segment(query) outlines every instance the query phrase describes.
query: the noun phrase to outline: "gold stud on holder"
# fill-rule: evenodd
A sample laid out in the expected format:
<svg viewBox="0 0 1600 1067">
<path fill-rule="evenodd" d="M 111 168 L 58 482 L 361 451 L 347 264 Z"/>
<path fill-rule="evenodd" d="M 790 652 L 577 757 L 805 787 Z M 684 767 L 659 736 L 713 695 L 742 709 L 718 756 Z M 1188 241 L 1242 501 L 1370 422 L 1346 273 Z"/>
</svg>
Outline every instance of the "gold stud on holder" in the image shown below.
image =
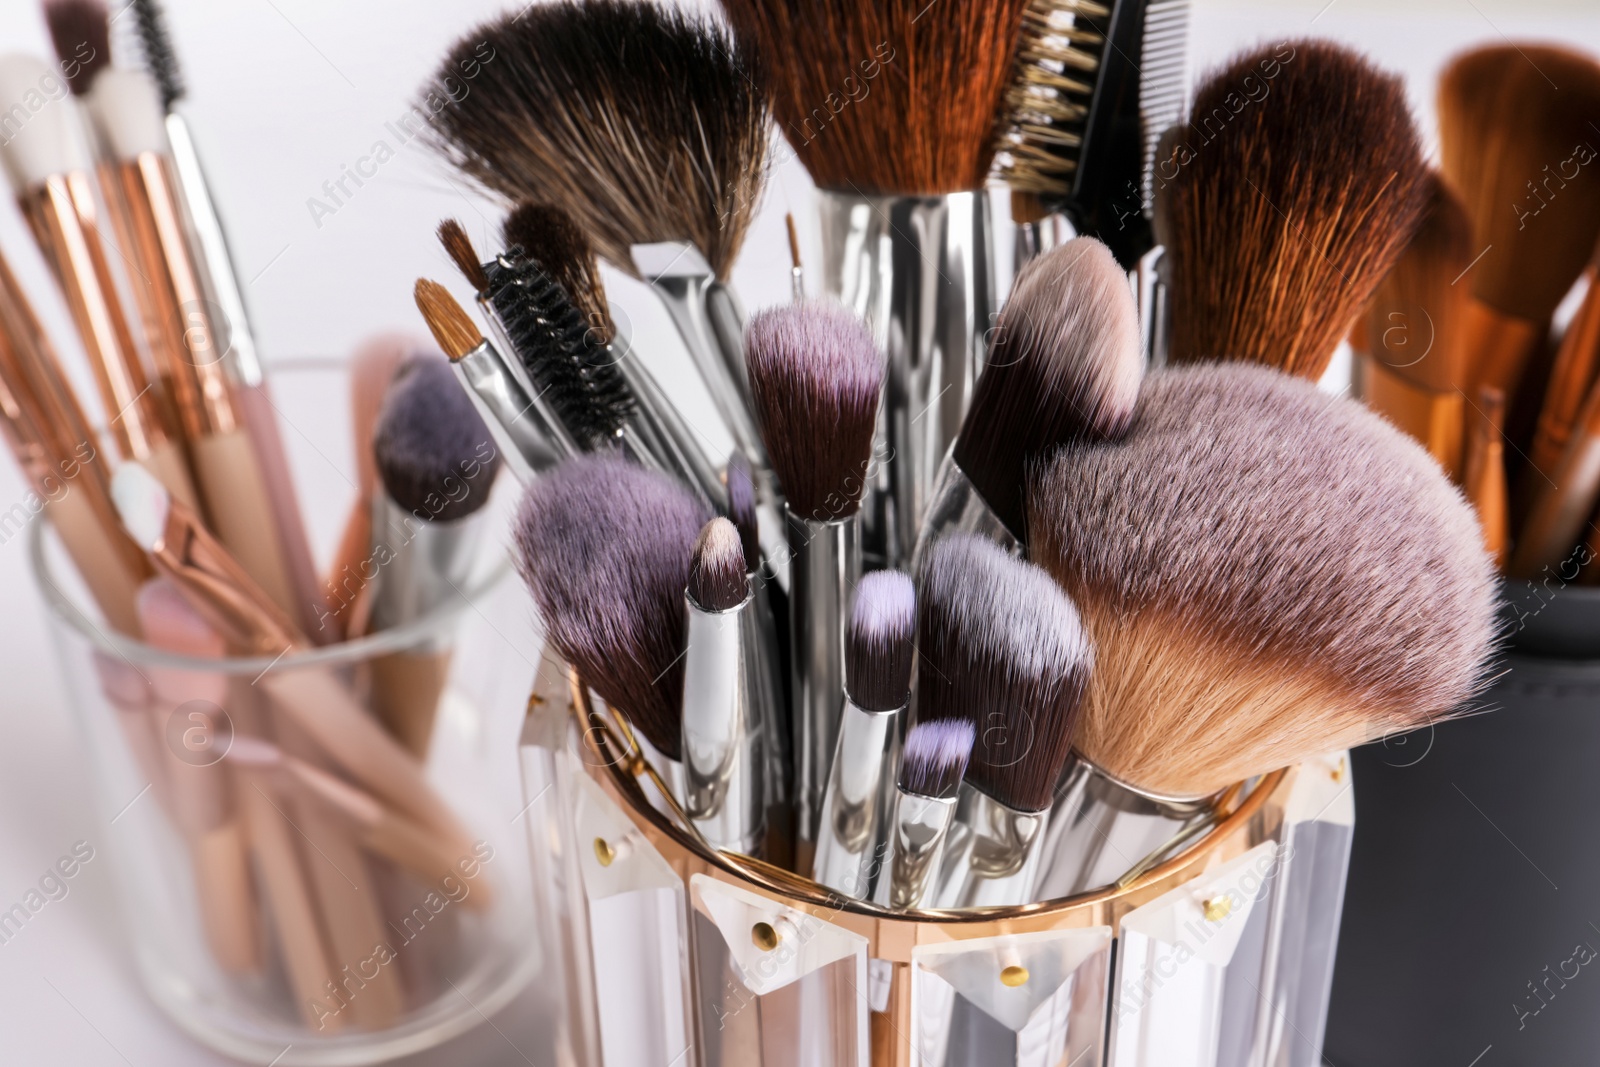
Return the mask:
<svg viewBox="0 0 1600 1067">
<path fill-rule="evenodd" d="M 1219 922 L 1225 919 L 1231 914 L 1232 906 L 1232 898 L 1225 894 L 1205 899 L 1202 903 L 1204 917 L 1207 921 Z"/>
<path fill-rule="evenodd" d="M 752 926 L 751 935 L 752 943 L 763 952 L 770 952 L 777 947 L 781 939 L 779 934 L 771 924 L 764 922 L 758 922 Z"/>
<path fill-rule="evenodd" d="M 1337 783 L 1343 781 L 1347 773 L 1347 757 L 1341 756 L 1335 766 L 1330 773 L 1332 780 Z"/>
<path fill-rule="evenodd" d="M 596 859 L 603 868 L 608 868 L 617 858 L 616 850 L 602 837 L 595 837 L 593 847 Z"/>
<path fill-rule="evenodd" d="M 1000 980 L 1003 985 L 1009 988 L 1017 988 L 1027 983 L 1030 977 L 1029 971 L 1025 967 L 1018 965 L 1012 965 L 1004 968 L 1000 973 Z"/>
</svg>

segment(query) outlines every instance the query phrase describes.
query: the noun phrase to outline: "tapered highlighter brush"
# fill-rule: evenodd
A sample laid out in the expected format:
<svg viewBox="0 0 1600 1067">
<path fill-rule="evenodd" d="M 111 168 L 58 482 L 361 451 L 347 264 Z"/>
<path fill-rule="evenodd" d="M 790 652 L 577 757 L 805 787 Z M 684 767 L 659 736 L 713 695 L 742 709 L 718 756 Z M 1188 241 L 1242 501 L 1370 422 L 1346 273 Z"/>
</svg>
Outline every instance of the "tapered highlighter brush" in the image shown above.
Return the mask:
<svg viewBox="0 0 1600 1067">
<path fill-rule="evenodd" d="M 1404 250 L 1427 205 L 1427 171 L 1401 78 L 1380 71 L 1354 50 L 1322 40 L 1297 40 L 1246 52 L 1207 77 L 1196 92 L 1187 126 L 1165 138 L 1157 172 L 1173 176 L 1157 183 L 1157 219 L 1166 251 L 1172 310 L 1169 362 L 1180 363 L 1222 359 L 1262 363 L 1313 380 L 1321 377 L 1353 321 Z M 1251 84 L 1270 88 L 1238 110 L 1231 106 Z"/>
<path fill-rule="evenodd" d="M 918 558 L 940 537 L 955 530 L 982 534 L 1017 552 L 1026 537 L 1023 495 L 1027 467 L 1061 444 L 1076 440 L 1116 440 L 1128 428 L 1143 372 L 1138 315 L 1127 278 L 1106 247 L 1092 238 L 1077 238 L 1033 260 L 1024 269 L 1000 314 L 985 371 L 974 390 L 972 405 L 941 468 L 918 543 Z"/>
<path fill-rule="evenodd" d="M 1451 477 L 1458 478 L 1462 468 L 1465 395 L 1469 380 L 1462 323 L 1469 292 L 1461 281 L 1477 251 L 1473 246 L 1471 223 L 1459 199 L 1437 174 L 1430 178 L 1429 206 L 1412 240 L 1374 294 L 1359 327 L 1363 342 L 1355 376 L 1359 395 L 1371 407 L 1422 443 Z"/>
<path fill-rule="evenodd" d="M 855 587 L 862 571 L 859 510 L 869 474 L 875 422 L 880 408 L 885 362 L 865 325 L 847 310 L 830 304 L 810 303 L 764 310 L 752 318 L 745 345 L 752 396 L 764 440 L 786 502 L 784 516 L 790 555 L 791 710 L 799 864 L 808 869 L 820 803 L 836 741 L 844 679 L 844 637 L 849 591 Z"/>
<path fill-rule="evenodd" d="M 148 379 L 111 272 L 94 195 L 93 168 L 80 143 L 80 125 L 73 120 L 77 104 L 64 99 L 39 111 L 0 146 L 0 156 L 21 210 L 60 287 L 88 357 L 107 423 L 121 456 L 146 463 L 179 498 L 192 505 L 196 499 L 180 440 L 166 423 L 159 392 Z M 43 62 L 27 56 L 10 56 L 0 61 L 0 91 L 6 99 L 18 99 L 47 81 L 53 74 Z"/>
<path fill-rule="evenodd" d="M 899 571 L 876 571 L 864 576 L 856 588 L 845 638 L 845 681 L 838 737 L 821 806 L 812 880 L 851 897 L 869 899 L 882 862 L 876 848 L 884 832 L 906 707 L 910 699 L 917 598 L 911 578 Z"/>
<path fill-rule="evenodd" d="M 645 755 L 676 795 L 682 796 L 682 721 L 686 627 L 684 596 L 689 584 L 694 542 L 711 514 L 684 485 L 613 456 L 582 456 L 569 460 L 527 488 L 517 515 L 513 536 L 517 566 L 537 605 L 548 642 L 610 708 L 625 715 L 646 747 Z"/>
<path fill-rule="evenodd" d="M 1600 112 L 1600 66 L 1587 54 L 1550 45 L 1508 42 L 1469 51 L 1453 59 L 1440 76 L 1437 99 L 1442 171 L 1461 196 L 1473 223 L 1475 252 L 1483 252 L 1466 279 L 1472 295 L 1462 327 L 1471 377 L 1470 397 L 1481 383 L 1501 390 L 1515 410 L 1524 368 L 1542 342 L 1551 316 L 1591 258 L 1600 232 L 1600 179 L 1595 178 L 1592 119 Z"/>
<path fill-rule="evenodd" d="M 1482 534 L 1482 543 L 1498 568 L 1504 569 L 1509 561 L 1512 542 L 1510 500 L 1504 446 L 1506 399 L 1502 391 L 1491 386 L 1481 386 L 1468 416 L 1463 471 L 1463 493 L 1477 514 Z"/>
<path fill-rule="evenodd" d="M 373 497 L 372 556 L 383 561 L 372 603 L 371 624 L 376 631 L 410 624 L 462 596 L 471 579 L 484 528 L 480 517 L 503 461 L 490 433 L 445 360 L 423 357 L 403 366 L 381 409 L 371 443 L 383 491 Z M 453 641 L 445 634 L 427 645 L 381 656 L 372 662 L 372 701 L 392 734 L 420 759 L 426 759 L 434 718 L 449 673 Z"/>
<path fill-rule="evenodd" d="M 919 722 L 954 720 L 972 722 L 978 735 L 966 772 L 933 902 L 939 908 L 1017 905 L 1033 901 L 1054 789 L 1069 756 L 1085 690 L 1095 669 L 1095 651 L 1072 600 L 1040 568 L 1016 559 L 987 539 L 968 534 L 952 534 L 934 544 L 919 569 L 917 718 Z"/>
<path fill-rule="evenodd" d="M 506 359 L 444 287 L 428 279 L 418 279 L 414 289 L 415 302 L 437 342 L 450 361 L 456 377 L 471 398 L 496 439 L 502 456 L 518 480 L 526 484 L 542 473 L 552 469 L 571 453 L 551 436 L 552 425 L 543 421 L 525 389 L 509 370 Z"/>
<path fill-rule="evenodd" d="M 1216 793 L 1247 778 L 1448 717 L 1479 689 L 1496 636 L 1496 581 L 1471 511 L 1422 447 L 1363 406 L 1268 369 L 1221 363 L 1156 372 L 1147 377 L 1131 433 L 1118 447 L 1066 446 L 1033 478 L 1029 499 L 1030 557 L 1051 573 L 1077 604 L 1096 651 L 1095 669 L 1074 744 L 1079 755 L 1058 795 L 1039 898 L 1053 898 L 1104 886 L 1158 856 L 1210 815 Z"/>
<path fill-rule="evenodd" d="M 631 0 L 545 4 L 484 24 L 462 37 L 441 69 L 451 72 L 489 47 L 495 62 L 481 64 L 471 93 L 441 113 L 429 135 L 436 150 L 475 181 L 510 200 L 552 203 L 568 211 L 611 265 L 650 283 L 668 310 L 724 424 L 764 477 L 768 468 L 748 405 L 740 349 L 742 314 L 726 280 L 759 204 L 766 177 L 768 109 L 750 58 L 722 27 L 708 18 Z"/>
<path fill-rule="evenodd" d="M 906 733 L 886 835 L 878 851 L 880 856 L 873 902 L 894 910 L 933 908 L 937 874 L 941 867 L 945 844 L 954 817 L 961 786 L 977 736 L 973 723 L 962 718 L 915 723 Z"/>
</svg>

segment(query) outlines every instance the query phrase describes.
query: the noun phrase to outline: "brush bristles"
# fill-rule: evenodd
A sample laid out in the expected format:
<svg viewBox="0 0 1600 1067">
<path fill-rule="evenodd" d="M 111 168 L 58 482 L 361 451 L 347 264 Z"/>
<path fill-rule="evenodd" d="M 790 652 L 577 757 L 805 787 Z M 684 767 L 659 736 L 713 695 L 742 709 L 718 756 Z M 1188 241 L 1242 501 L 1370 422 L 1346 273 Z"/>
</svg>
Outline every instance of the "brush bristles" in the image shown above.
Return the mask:
<svg viewBox="0 0 1600 1067">
<path fill-rule="evenodd" d="M 1025 14 L 1011 84 L 1005 97 L 1006 115 L 997 146 L 1002 158 L 999 169 L 1009 189 L 1059 200 L 1072 193 L 1092 97 L 1107 37 L 1099 28 L 1111 14 L 1109 6 L 1082 0 L 1032 0 Z"/>
<path fill-rule="evenodd" d="M 741 39 L 758 55 L 769 78 L 777 124 L 819 187 L 865 194 L 939 194 L 983 188 L 993 157 L 997 121 L 1010 75 L 1027 0 L 928 4 L 925 0 L 723 0 L 722 4 Z"/>
<path fill-rule="evenodd" d="M 750 586 L 737 531 L 727 519 L 719 517 L 711 520 L 703 527 L 694 544 L 687 594 L 697 607 L 706 612 L 724 612 L 740 606 L 749 597 Z"/>
<path fill-rule="evenodd" d="M 471 178 L 515 203 L 529 200 L 559 205 L 572 215 L 605 260 L 637 277 L 630 251 L 632 244 L 690 240 L 722 279 L 726 279 L 758 205 L 766 174 L 768 108 L 751 61 L 716 22 L 665 6 L 617 0 L 536 4 L 479 27 L 460 39 L 439 71 L 453 85 L 460 70 L 477 70 L 470 92 L 436 113 L 428 135 L 436 149 Z"/>
<path fill-rule="evenodd" d="M 1410 244 L 1375 293 L 1367 312 L 1367 350 L 1373 357 L 1411 381 L 1435 390 L 1452 392 L 1468 385 L 1459 328 L 1468 292 L 1465 285 L 1454 284 L 1471 264 L 1473 254 L 1471 225 L 1462 204 L 1437 174 L 1430 176 L 1429 206 Z"/>
<path fill-rule="evenodd" d="M 415 302 L 441 348 L 452 361 L 457 361 L 484 342 L 482 333 L 455 299 L 442 285 L 427 279 L 420 279 L 415 283 L 414 294 Z"/>
<path fill-rule="evenodd" d="M 1474 253 L 1488 249 L 1469 274 L 1471 293 L 1498 311 L 1541 323 L 1550 316 L 1590 258 L 1600 231 L 1600 178 L 1594 165 L 1597 136 L 1593 124 L 1600 115 L 1600 65 L 1588 54 L 1547 45 L 1507 43 L 1471 51 L 1453 60 L 1441 75 L 1438 96 L 1441 170 L 1460 194 L 1474 227 Z"/>
<path fill-rule="evenodd" d="M 491 435 L 472 402 L 443 359 L 420 358 L 403 365 L 386 394 L 374 429 L 372 445 L 377 468 L 388 496 L 402 509 L 425 520 L 446 522 L 467 517 L 485 505 L 501 460 Z"/>
<path fill-rule="evenodd" d="M 1026 535 L 1023 500 L 1027 465 L 1068 441 L 1117 439 L 1128 429 L 1144 368 L 1137 310 L 1126 275 L 1107 248 L 1092 238 L 1077 238 L 1031 261 L 1023 270 L 999 317 L 999 327 L 954 448 L 954 459 L 1009 530 L 1020 539 Z"/>
<path fill-rule="evenodd" d="M 474 248 L 464 227 L 454 218 L 446 218 L 437 226 L 436 235 L 447 253 L 460 272 L 478 294 L 484 293 L 489 287 L 488 275 Z"/>
<path fill-rule="evenodd" d="M 864 323 L 841 307 L 819 303 L 762 310 L 750 321 L 746 341 L 746 357 L 752 398 L 762 436 L 790 510 L 799 517 L 815 521 L 834 521 L 856 514 L 867 479 L 885 362 Z"/>
<path fill-rule="evenodd" d="M 689 582 L 693 544 L 709 516 L 698 499 L 677 482 L 613 457 L 580 457 L 567 462 L 528 487 L 517 517 L 513 536 L 519 570 L 541 613 L 547 637 L 557 651 L 609 705 L 622 711 L 658 751 L 672 759 L 679 759 L 685 630 L 684 592 Z"/>
<path fill-rule="evenodd" d="M 754 572 L 759 567 L 762 553 L 760 544 L 755 489 L 748 461 L 737 449 L 730 456 L 724 469 L 728 500 L 728 517 L 738 531 L 748 572 Z"/>
<path fill-rule="evenodd" d="M 165 110 L 170 111 L 174 103 L 185 95 L 186 90 L 182 80 L 176 53 L 167 30 L 165 17 L 158 0 L 132 0 L 136 34 L 142 63 L 146 71 L 157 83 Z"/>
<path fill-rule="evenodd" d="M 1172 262 L 1172 326 L 1169 359 L 1177 363 L 1224 359 L 1262 363 L 1311 379 L 1320 377 L 1352 322 L 1407 244 L 1426 206 L 1426 171 L 1401 78 L 1384 74 L 1356 52 L 1327 42 L 1303 40 L 1245 54 L 1204 80 L 1188 120 L 1156 167 L 1161 230 Z M 1257 86 L 1270 87 L 1256 99 L 1243 96 Z"/>
<path fill-rule="evenodd" d="M 108 13 L 103 0 L 45 0 L 44 14 L 61 71 L 73 95 L 81 95 L 87 91 L 96 74 L 111 62 Z"/>
<path fill-rule="evenodd" d="M 1130 436 L 1117 447 L 1067 446 L 1035 479 L 1030 493 L 1030 553 L 1078 602 L 1098 657 L 1076 745 L 1087 757 L 1125 781 L 1162 793 L 1200 796 L 1260 773 L 1437 721 L 1474 693 L 1495 636 L 1495 579 L 1472 512 L 1422 448 L 1364 407 L 1262 367 L 1214 365 L 1157 372 L 1147 377 Z"/>
<path fill-rule="evenodd" d="M 906 734 L 897 785 L 901 791 L 912 795 L 940 799 L 954 799 L 967 769 L 975 740 L 975 729 L 972 723 L 964 720 L 918 722 Z"/>
<path fill-rule="evenodd" d="M 845 678 L 847 695 L 856 706 L 868 712 L 888 712 L 905 706 L 909 701 L 916 614 L 915 588 L 909 575 L 889 570 L 873 572 L 863 577 L 857 586 L 845 638 Z"/>
<path fill-rule="evenodd" d="M 524 203 L 511 212 L 502 227 L 507 248 L 517 249 L 540 266 L 567 294 L 602 343 L 611 343 L 617 329 L 611 317 L 597 260 L 586 235 L 566 211 L 551 205 Z"/>
<path fill-rule="evenodd" d="M 934 543 L 919 573 L 918 672 L 918 719 L 924 721 L 959 719 L 983 725 L 982 734 L 967 772 L 967 781 L 1004 805 L 1020 811 L 1040 811 L 1049 807 L 1059 774 L 1072 747 L 1083 694 L 1097 658 L 1073 603 L 1041 568 L 1014 558 L 987 539 L 957 533 Z"/>
</svg>

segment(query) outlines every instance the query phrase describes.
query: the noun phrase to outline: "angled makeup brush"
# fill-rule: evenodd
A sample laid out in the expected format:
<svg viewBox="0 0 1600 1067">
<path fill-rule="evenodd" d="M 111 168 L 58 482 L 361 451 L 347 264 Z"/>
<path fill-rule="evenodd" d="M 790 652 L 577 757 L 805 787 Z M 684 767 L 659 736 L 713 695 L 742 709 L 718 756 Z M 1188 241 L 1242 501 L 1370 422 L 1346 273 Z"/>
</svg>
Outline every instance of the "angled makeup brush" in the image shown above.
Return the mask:
<svg viewBox="0 0 1600 1067">
<path fill-rule="evenodd" d="M 811 842 L 837 734 L 843 673 L 842 656 L 847 597 L 860 576 L 862 564 L 858 512 L 870 471 L 874 426 L 880 408 L 884 360 L 863 323 L 845 309 L 820 302 L 763 310 L 752 319 L 745 344 L 752 396 L 765 442 L 786 501 L 784 515 L 790 551 L 790 613 L 792 730 L 798 831 L 801 844 Z"/>
<path fill-rule="evenodd" d="M 822 803 L 812 877 L 818 883 L 856 898 L 869 899 L 882 857 L 874 850 L 884 831 L 904 711 L 909 701 L 916 620 L 916 596 L 911 577 L 896 571 L 878 571 L 865 575 L 857 587 L 845 638 L 845 687 L 837 742 Z"/>
<path fill-rule="evenodd" d="M 1112 882 L 1204 810 L 1204 798 L 1242 779 L 1446 717 L 1477 691 L 1495 636 L 1495 578 L 1471 511 L 1422 448 L 1365 407 L 1267 369 L 1224 364 L 1164 371 L 1147 377 L 1131 433 L 1117 448 L 1069 445 L 1035 475 L 1030 496 L 1030 553 L 1077 602 L 1096 649 L 1095 671 L 1075 743 L 1082 759 L 1056 813 L 1079 832 L 1053 856 L 1041 891 L 1053 896 Z M 1107 812 L 1147 814 L 1137 833 Z"/>
<path fill-rule="evenodd" d="M 502 461 L 489 430 L 444 359 L 422 357 L 403 365 L 385 398 L 370 442 L 383 491 L 373 497 L 372 556 L 385 561 L 372 602 L 371 627 L 377 630 L 405 626 L 459 597 L 470 581 L 484 526 L 478 517 L 488 500 Z M 373 704 L 392 734 L 419 758 L 426 758 L 436 709 L 449 674 L 452 645 L 447 637 L 428 647 L 411 648 L 377 658 L 372 665 Z"/>
<path fill-rule="evenodd" d="M 1019 547 L 1026 535 L 1023 499 L 1027 468 L 1059 445 L 1074 440 L 1114 440 L 1127 431 L 1143 373 L 1138 316 L 1126 275 L 1104 245 L 1091 238 L 1078 238 L 1039 257 L 1026 265 L 1000 315 L 985 370 L 975 389 L 973 403 L 941 470 L 918 543 L 918 557 L 939 537 L 954 530 L 981 533 L 1007 548 Z"/>
<path fill-rule="evenodd" d="M 886 836 L 880 850 L 880 868 L 873 901 L 894 910 L 932 907 L 935 876 L 940 869 L 946 838 L 954 817 L 961 786 L 973 749 L 976 728 L 965 718 L 916 723 L 907 731 Z"/>
<path fill-rule="evenodd" d="M 571 459 L 528 487 L 513 529 L 517 563 L 541 613 L 548 641 L 608 705 L 626 715 L 651 747 L 653 757 L 676 764 L 681 760 L 685 629 L 684 593 L 689 581 L 693 544 L 711 514 L 683 485 L 615 457 L 597 456 Z M 672 767 L 658 767 L 670 781 Z"/>
<path fill-rule="evenodd" d="M 1552 313 L 1592 256 L 1600 230 L 1600 179 L 1595 176 L 1596 135 L 1590 123 L 1600 111 L 1600 66 L 1587 54 L 1555 46 L 1508 42 L 1473 50 L 1455 58 L 1441 75 L 1438 91 L 1441 167 L 1462 197 L 1474 227 L 1474 253 L 1483 252 L 1468 278 L 1474 300 L 1463 328 L 1473 382 L 1501 389 L 1514 410 L 1524 367 L 1541 342 Z"/>
<path fill-rule="evenodd" d="M 1360 395 L 1367 404 L 1424 445 L 1450 476 L 1457 477 L 1461 471 L 1464 397 L 1469 381 L 1462 321 L 1468 296 L 1466 284 L 1456 284 L 1471 265 L 1473 254 L 1471 223 L 1459 199 L 1437 174 L 1430 177 L 1429 206 L 1412 240 L 1374 294 L 1366 312 L 1363 350 L 1357 373 Z"/>
<path fill-rule="evenodd" d="M 1157 208 L 1170 266 L 1172 313 L 1169 361 L 1179 363 L 1221 359 L 1263 363 L 1312 380 L 1320 378 L 1352 322 L 1406 246 L 1427 205 L 1426 170 L 1401 78 L 1381 71 L 1351 49 L 1324 41 L 1301 39 L 1245 53 L 1205 78 L 1195 95 L 1187 126 L 1171 138 L 1170 153 L 1160 161 Z M 1268 87 L 1258 100 L 1239 96 L 1252 83 Z"/>
<path fill-rule="evenodd" d="M 1043 569 L 1016 559 L 990 541 L 970 534 L 952 534 L 934 544 L 919 569 L 918 678 L 918 722 L 954 720 L 972 722 L 979 736 L 968 769 L 935 899 L 938 908 L 1019 904 L 1031 901 L 1055 785 L 1067 760 L 1096 656 L 1075 606 Z"/>
</svg>

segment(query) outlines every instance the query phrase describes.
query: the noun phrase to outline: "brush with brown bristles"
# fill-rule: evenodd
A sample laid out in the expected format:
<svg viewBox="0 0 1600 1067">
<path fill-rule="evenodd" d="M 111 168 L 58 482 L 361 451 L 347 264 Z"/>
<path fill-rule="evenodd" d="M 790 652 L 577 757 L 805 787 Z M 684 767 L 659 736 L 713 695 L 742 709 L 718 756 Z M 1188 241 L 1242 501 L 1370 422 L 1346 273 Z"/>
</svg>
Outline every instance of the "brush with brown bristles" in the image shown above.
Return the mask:
<svg viewBox="0 0 1600 1067">
<path fill-rule="evenodd" d="M 1373 297 L 1360 328 L 1364 335 L 1364 351 L 1357 364 L 1358 391 L 1367 404 L 1424 444 L 1450 476 L 1459 477 L 1462 459 L 1464 390 L 1468 385 L 1461 320 L 1467 296 L 1466 287 L 1455 283 L 1468 268 L 1474 253 L 1470 221 L 1458 198 L 1436 174 L 1430 178 L 1430 202 L 1420 227 Z"/>
<path fill-rule="evenodd" d="M 1511 544 L 1511 526 L 1508 482 L 1504 449 L 1505 397 L 1500 390 L 1490 386 L 1481 386 L 1467 417 L 1462 482 L 1463 492 L 1478 514 L 1484 546 L 1497 565 L 1502 567 L 1507 563 Z"/>
<path fill-rule="evenodd" d="M 1596 256 L 1585 270 L 1587 289 L 1580 307 L 1563 334 L 1546 387 L 1533 441 L 1528 456 L 1527 482 L 1536 481 L 1539 471 L 1548 471 L 1560 460 L 1590 389 L 1600 375 L 1600 248 L 1596 248 Z"/>
<path fill-rule="evenodd" d="M 764 471 L 765 459 L 747 403 L 742 366 L 742 313 L 726 282 L 760 200 L 766 177 L 768 108 L 751 61 L 720 25 L 707 18 L 636 0 L 564 1 L 525 8 L 472 30 L 453 48 L 440 71 L 450 79 L 467 63 L 477 70 L 470 93 L 437 115 L 428 136 L 441 154 L 479 184 L 509 200 L 555 204 L 571 215 L 602 257 L 619 269 L 652 283 L 672 317 L 724 423 L 740 448 Z M 493 50 L 493 61 L 480 61 L 485 45 Z"/>
<path fill-rule="evenodd" d="M 1172 316 L 1169 361 L 1177 363 L 1222 359 L 1261 363 L 1312 379 L 1320 378 L 1351 323 L 1404 250 L 1427 205 L 1427 174 L 1401 78 L 1384 73 L 1355 51 L 1325 41 L 1299 40 L 1243 54 L 1202 81 L 1186 126 L 1171 138 L 1170 151 L 1157 168 L 1173 177 L 1157 184 L 1157 220 L 1170 261 Z M 1271 88 L 1234 111 L 1238 88 L 1251 78 Z"/>
<path fill-rule="evenodd" d="M 1147 851 L 1122 840 L 1120 856 L 1102 850 L 1122 812 L 1184 811 L 1203 819 L 1208 796 L 1249 777 L 1447 717 L 1478 690 L 1496 633 L 1496 579 L 1471 511 L 1425 450 L 1362 405 L 1266 368 L 1220 364 L 1158 371 L 1146 379 L 1131 433 L 1119 446 L 1068 445 L 1034 477 L 1030 498 L 1030 553 L 1073 597 L 1096 649 L 1096 663 L 1075 745 L 1084 765 L 1072 773 L 1051 824 L 1077 828 L 1061 840 L 1041 887 L 1041 900 L 1111 882 L 1180 830 L 1183 820 L 1152 821 Z"/>
<path fill-rule="evenodd" d="M 1441 75 L 1437 98 L 1442 172 L 1462 196 L 1473 225 L 1475 252 L 1482 252 L 1468 277 L 1473 299 L 1464 328 L 1473 383 L 1488 385 L 1503 391 L 1512 410 L 1516 409 L 1525 366 L 1540 345 L 1551 315 L 1589 261 L 1600 233 L 1600 176 L 1586 163 L 1593 160 L 1591 119 L 1600 114 L 1600 66 L 1588 55 L 1556 46 L 1508 43 L 1473 50 L 1454 59 Z"/>
<path fill-rule="evenodd" d="M 864 552 L 892 567 L 909 562 L 925 505 L 945 452 L 958 433 L 983 358 L 984 334 L 995 307 L 989 207 L 983 188 L 995 154 L 997 121 L 1004 106 L 1027 0 L 927 4 L 926 0 L 721 0 L 740 40 L 758 57 L 770 87 L 776 123 L 818 187 L 823 291 L 864 316 L 888 354 L 888 381 L 875 451 L 881 457 L 862 507 Z"/>
</svg>

